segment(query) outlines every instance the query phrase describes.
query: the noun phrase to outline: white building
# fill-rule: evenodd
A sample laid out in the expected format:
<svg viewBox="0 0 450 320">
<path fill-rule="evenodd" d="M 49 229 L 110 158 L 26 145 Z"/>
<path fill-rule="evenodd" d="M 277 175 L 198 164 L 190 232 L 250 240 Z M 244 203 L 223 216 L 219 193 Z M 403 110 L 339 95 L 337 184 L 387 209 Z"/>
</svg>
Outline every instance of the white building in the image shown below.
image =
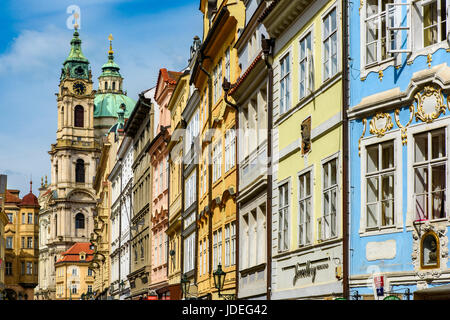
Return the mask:
<svg viewBox="0 0 450 320">
<path fill-rule="evenodd" d="M 111 290 L 113 298 L 123 300 L 128 298 L 130 294 L 130 285 L 126 277 L 130 272 L 130 222 L 132 214 L 132 195 L 133 173 L 132 166 L 134 155 L 134 151 L 131 137 L 125 136 L 119 148 L 116 163 L 109 177 L 112 184 L 111 229 L 110 227 L 111 235 Z"/>
</svg>

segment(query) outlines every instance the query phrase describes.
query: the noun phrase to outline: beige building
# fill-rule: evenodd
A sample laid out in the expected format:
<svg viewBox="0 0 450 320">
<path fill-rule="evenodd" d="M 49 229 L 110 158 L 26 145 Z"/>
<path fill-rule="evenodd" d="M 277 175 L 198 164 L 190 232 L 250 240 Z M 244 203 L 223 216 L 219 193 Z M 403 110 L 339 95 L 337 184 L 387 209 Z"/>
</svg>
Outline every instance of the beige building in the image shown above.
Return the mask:
<svg viewBox="0 0 450 320">
<path fill-rule="evenodd" d="M 92 248 L 90 243 L 84 242 L 86 243 L 76 243 L 68 250 L 62 253 L 62 257 L 55 263 L 56 285 L 56 300 L 81 300 L 85 295 L 93 292 L 93 285 L 94 281 L 93 272 L 89 267 L 89 265 L 92 260 L 94 251 Z"/>
<path fill-rule="evenodd" d="M 30 193 L 20 199 L 19 194 L 20 190 L 7 190 L 5 201 L 5 212 L 8 218 L 9 223 L 5 226 L 4 235 L 6 248 L 5 255 L 5 291 L 7 300 L 34 300 L 34 289 L 38 283 L 38 276 L 37 272 L 38 262 L 38 236 L 39 228 L 38 221 L 39 205 L 37 197 L 31 191 L 31 181 L 30 183 Z"/>
<path fill-rule="evenodd" d="M 159 108 L 154 101 L 155 89 L 150 89 L 140 94 L 139 99 L 124 128 L 125 134 L 133 139 L 134 153 L 133 166 L 133 184 L 132 191 L 133 199 L 131 223 L 131 251 L 130 272 L 127 277 L 130 284 L 130 299 L 142 299 L 147 297 L 151 270 L 151 225 L 150 216 L 152 205 L 150 201 L 150 191 L 152 187 L 152 171 L 150 167 L 150 157 L 148 150 L 150 144 L 154 136 L 154 110 Z"/>
</svg>

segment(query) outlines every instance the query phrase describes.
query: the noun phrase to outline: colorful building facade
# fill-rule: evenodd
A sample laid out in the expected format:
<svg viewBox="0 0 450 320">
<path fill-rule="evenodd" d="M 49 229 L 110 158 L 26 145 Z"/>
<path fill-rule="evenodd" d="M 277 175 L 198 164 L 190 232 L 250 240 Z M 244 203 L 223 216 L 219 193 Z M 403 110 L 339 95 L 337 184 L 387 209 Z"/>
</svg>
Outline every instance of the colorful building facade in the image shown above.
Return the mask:
<svg viewBox="0 0 450 320">
<path fill-rule="evenodd" d="M 236 230 L 236 204 L 237 178 L 236 161 L 230 159 L 234 145 L 233 135 L 236 122 L 236 110 L 224 100 L 224 93 L 222 85 L 225 79 L 230 82 L 234 83 L 239 75 L 238 58 L 234 45 L 238 37 L 238 29 L 243 28 L 245 24 L 245 7 L 242 2 L 230 3 L 226 1 L 200 1 L 200 9 L 203 14 L 203 40 L 198 53 L 197 60 L 193 67 L 190 83 L 195 85 L 200 95 L 200 145 L 201 151 L 199 165 L 200 176 L 199 189 L 199 218 L 197 222 L 198 228 L 197 274 L 198 296 L 215 299 L 222 299 L 214 285 L 213 274 L 220 265 L 227 275 L 221 293 L 228 295 L 236 295 L 237 276 L 236 271 L 236 262 L 231 252 L 231 248 L 236 245 L 236 234 L 233 238 L 233 230 Z"/>
<path fill-rule="evenodd" d="M 441 299 L 449 299 L 449 290 L 444 285 L 450 283 L 448 252 L 449 206 L 448 202 L 449 164 L 448 150 L 449 142 L 448 92 L 449 88 L 448 1 L 361 1 L 361 6 L 350 6 L 350 57 L 352 65 L 350 73 L 350 108 L 348 114 L 350 122 L 350 151 L 351 185 L 350 282 L 351 294 L 356 298 L 380 300 L 392 295 L 403 299 Z"/>
<path fill-rule="evenodd" d="M 261 15 L 260 20 L 265 27 L 270 38 L 275 40 L 273 55 L 273 142 L 272 238 L 270 244 L 272 251 L 271 299 L 331 299 L 342 296 L 343 288 L 341 271 L 343 264 L 342 183 L 343 146 L 342 124 L 342 68 L 341 61 L 342 39 L 342 1 L 329 1 L 323 0 L 310 2 L 281 0 L 272 2 Z"/>
</svg>

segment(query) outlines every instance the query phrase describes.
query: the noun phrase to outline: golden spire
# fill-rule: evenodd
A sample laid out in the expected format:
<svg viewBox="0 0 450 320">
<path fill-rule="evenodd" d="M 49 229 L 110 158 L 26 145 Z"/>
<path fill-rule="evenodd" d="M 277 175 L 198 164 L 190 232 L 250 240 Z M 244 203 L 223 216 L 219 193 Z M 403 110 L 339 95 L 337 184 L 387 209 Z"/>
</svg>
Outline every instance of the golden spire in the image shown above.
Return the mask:
<svg viewBox="0 0 450 320">
<path fill-rule="evenodd" d="M 110 42 L 110 48 L 108 53 L 110 54 L 110 55 L 114 53 L 113 49 L 112 48 L 112 43 L 113 37 L 111 33 L 108 38 L 108 39 Z"/>
</svg>

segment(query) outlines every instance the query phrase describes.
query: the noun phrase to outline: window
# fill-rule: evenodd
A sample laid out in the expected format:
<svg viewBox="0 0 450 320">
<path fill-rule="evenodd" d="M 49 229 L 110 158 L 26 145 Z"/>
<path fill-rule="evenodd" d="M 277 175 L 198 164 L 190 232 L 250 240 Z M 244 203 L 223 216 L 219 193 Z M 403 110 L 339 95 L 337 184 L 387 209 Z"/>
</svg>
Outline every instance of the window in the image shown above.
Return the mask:
<svg viewBox="0 0 450 320">
<path fill-rule="evenodd" d="M 225 227 L 225 266 L 229 266 L 230 264 L 230 224 L 227 224 Z"/>
<path fill-rule="evenodd" d="M 195 253 L 195 233 L 191 233 L 188 237 L 184 239 L 184 255 L 185 253 L 184 260 L 184 272 L 186 272 L 190 271 L 194 269 Z"/>
<path fill-rule="evenodd" d="M 75 171 L 76 181 L 78 183 L 84 183 L 85 181 L 85 164 L 83 160 L 82 159 L 78 159 L 76 162 L 76 173 Z"/>
<path fill-rule="evenodd" d="M 26 214 L 24 213 L 22 213 L 22 224 L 25 224 L 26 222 Z"/>
<path fill-rule="evenodd" d="M 232 168 L 234 167 L 235 163 L 235 157 L 236 153 L 235 148 L 235 130 L 233 129 L 228 129 L 225 135 L 225 172 L 227 172 Z"/>
<path fill-rule="evenodd" d="M 423 28 L 423 48 L 439 42 L 447 40 L 447 25 L 446 21 L 447 11 L 446 0 L 426 0 L 422 2 Z"/>
<path fill-rule="evenodd" d="M 13 223 L 13 213 L 8 212 L 7 214 L 9 222 L 9 223 Z"/>
<path fill-rule="evenodd" d="M 288 183 L 286 183 L 279 187 L 279 194 L 278 229 L 278 250 L 283 251 L 287 250 L 289 245 L 288 233 L 289 205 L 289 196 Z"/>
<path fill-rule="evenodd" d="M 163 191 L 163 162 L 160 162 L 159 169 L 159 174 L 160 178 L 159 179 L 159 193 L 162 193 Z"/>
<path fill-rule="evenodd" d="M 368 65 L 383 61 L 393 56 L 388 53 L 386 31 L 386 12 L 387 4 L 395 2 L 392 0 L 367 0 L 365 7 L 365 14 L 364 27 L 365 41 L 364 45 L 365 55 L 365 64 Z"/>
<path fill-rule="evenodd" d="M 337 73 L 338 60 L 337 37 L 338 35 L 337 30 L 337 26 L 336 7 L 331 12 L 326 15 L 323 21 L 323 50 L 324 54 L 323 58 L 324 70 L 324 81 L 330 78 Z"/>
<path fill-rule="evenodd" d="M 203 241 L 200 241 L 199 244 L 199 274 L 202 275 L 203 273 Z"/>
<path fill-rule="evenodd" d="M 220 139 L 215 145 L 213 149 L 213 182 L 215 182 L 221 177 L 221 173 L 222 165 L 221 167 L 222 157 L 222 144 Z"/>
<path fill-rule="evenodd" d="M 236 225 L 234 221 L 231 224 L 231 265 L 235 265 L 236 263 Z"/>
<path fill-rule="evenodd" d="M 21 248 L 25 248 L 25 237 L 21 237 Z"/>
<path fill-rule="evenodd" d="M 6 262 L 5 267 L 5 275 L 12 275 L 12 269 L 13 271 L 12 264 L 11 262 L 10 262 Z"/>
<path fill-rule="evenodd" d="M 30 224 L 33 224 L 33 214 L 32 213 L 28 213 L 28 222 L 26 223 Z"/>
<path fill-rule="evenodd" d="M 13 249 L 13 237 L 6 237 L 6 249 Z"/>
<path fill-rule="evenodd" d="M 225 55 L 225 76 L 228 81 L 231 82 L 230 65 L 230 48 L 231 47 L 227 48 Z"/>
<path fill-rule="evenodd" d="M 78 285 L 74 284 L 72 286 L 72 294 L 76 294 L 77 292 L 77 286 Z"/>
<path fill-rule="evenodd" d="M 27 237 L 27 248 L 33 248 L 32 243 L 33 245 L 33 238 L 31 237 Z"/>
<path fill-rule="evenodd" d="M 195 169 L 194 171 L 185 182 L 185 209 L 187 209 L 195 202 L 196 198 L 196 174 Z"/>
<path fill-rule="evenodd" d="M 206 192 L 207 186 L 207 167 L 208 167 L 206 159 L 206 155 L 205 155 L 203 160 L 202 169 L 202 194 L 203 196 Z"/>
<path fill-rule="evenodd" d="M 93 274 L 92 268 L 91 270 L 89 267 L 88 272 L 88 276 L 92 276 Z"/>
<path fill-rule="evenodd" d="M 87 287 L 87 291 L 88 293 L 92 293 L 93 291 L 92 292 L 93 288 L 92 285 L 88 285 Z"/>
<path fill-rule="evenodd" d="M 366 173 L 365 177 L 366 183 L 366 228 L 376 228 L 394 226 L 394 222 L 395 168 L 396 160 L 394 154 L 394 146 L 393 141 L 377 144 L 366 147 L 367 157 Z"/>
<path fill-rule="evenodd" d="M 413 166 L 414 174 L 414 193 L 415 219 L 420 221 L 446 218 L 446 170 L 447 156 L 446 133 L 445 128 L 414 135 L 414 162 Z"/>
<path fill-rule="evenodd" d="M 217 242 L 217 231 L 214 231 L 213 234 L 213 269 L 215 270 L 217 267 L 218 263 L 218 259 Z"/>
<path fill-rule="evenodd" d="M 312 239 L 312 230 L 311 226 L 312 210 L 312 186 L 311 171 L 306 173 L 299 176 L 299 234 L 299 245 L 303 246 L 311 243 Z"/>
<path fill-rule="evenodd" d="M 290 104 L 290 57 L 288 53 L 280 62 L 281 75 L 280 86 L 280 114 L 282 114 L 289 110 Z"/>
<path fill-rule="evenodd" d="M 74 107 L 74 126 L 77 127 L 84 127 L 84 109 L 82 106 L 78 105 Z"/>
<path fill-rule="evenodd" d="M 26 273 L 27 275 L 31 275 L 33 274 L 32 269 L 33 271 L 32 264 L 33 266 L 32 262 L 27 262 L 26 265 Z"/>
<path fill-rule="evenodd" d="M 323 240 L 329 239 L 336 236 L 336 219 L 338 198 L 337 191 L 338 193 L 337 170 L 337 159 L 330 160 L 332 161 L 324 163 L 322 167 L 323 184 L 322 191 L 323 189 L 322 208 L 322 216 L 319 220 L 319 225 L 318 227 L 319 235 L 318 239 Z"/>
<path fill-rule="evenodd" d="M 82 213 L 78 213 L 75 217 L 75 228 L 78 229 L 84 229 L 85 227 L 85 219 L 83 214 Z"/>
<path fill-rule="evenodd" d="M 313 89 L 313 76 L 314 70 L 312 52 L 311 35 L 310 31 L 300 42 L 300 57 L 299 61 L 300 67 L 299 86 L 300 84 L 299 93 L 299 97 L 300 99 L 308 95 Z"/>
<path fill-rule="evenodd" d="M 217 235 L 218 239 L 218 263 L 221 264 L 222 264 L 222 231 L 221 227 L 218 231 Z"/>
<path fill-rule="evenodd" d="M 25 262 L 21 262 L 21 275 L 25 275 Z"/>
<path fill-rule="evenodd" d="M 213 73 L 214 91 L 214 102 L 216 103 L 218 101 L 222 94 L 222 60 L 219 60 L 218 64 L 215 68 Z"/>
<path fill-rule="evenodd" d="M 76 268 L 72 268 L 72 275 L 75 276 L 77 275 L 77 269 Z"/>
<path fill-rule="evenodd" d="M 206 273 L 208 272 L 207 253 L 208 253 L 208 241 L 206 237 L 203 242 L 204 243 L 203 254 L 203 272 Z"/>
</svg>

